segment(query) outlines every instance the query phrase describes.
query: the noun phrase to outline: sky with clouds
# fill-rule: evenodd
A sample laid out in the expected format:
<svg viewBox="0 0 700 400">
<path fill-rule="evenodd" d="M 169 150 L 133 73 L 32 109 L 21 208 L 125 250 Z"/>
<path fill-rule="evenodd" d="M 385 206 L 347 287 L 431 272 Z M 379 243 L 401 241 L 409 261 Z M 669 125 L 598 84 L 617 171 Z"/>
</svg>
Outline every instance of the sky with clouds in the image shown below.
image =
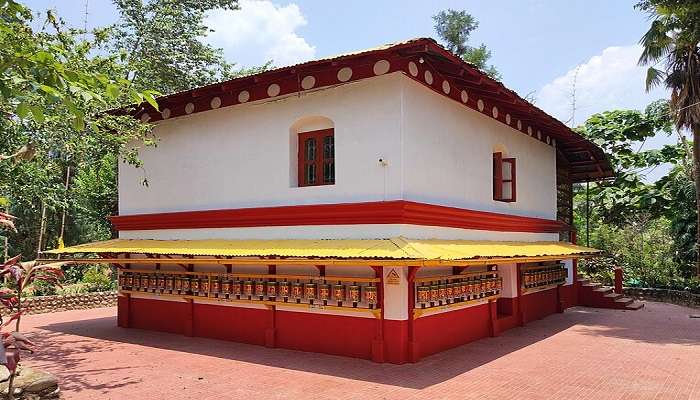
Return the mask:
<svg viewBox="0 0 700 400">
<path fill-rule="evenodd" d="M 434 36 L 432 15 L 444 9 L 465 9 L 479 21 L 480 26 L 471 39 L 473 44 L 485 43 L 493 53 L 492 62 L 501 72 L 505 84 L 522 95 L 534 96 L 537 106 L 570 125 L 581 124 L 590 114 L 612 109 L 642 109 L 653 100 L 666 96 L 661 88 L 648 93 L 644 89 L 645 68 L 636 65 L 641 49 L 637 42 L 649 25 L 648 16 L 634 9 L 635 0 L 492 0 L 487 2 L 476 0 L 446 0 L 425 2 L 409 0 L 356 0 L 349 2 L 306 0 L 240 0 L 240 10 L 211 12 L 205 21 L 213 31 L 205 40 L 223 49 L 227 59 L 241 66 L 256 66 L 271 60 L 277 67 L 416 37 Z M 99 26 L 115 22 L 118 13 L 110 0 L 27 0 L 27 4 L 36 11 L 53 7 L 70 24 L 82 26 L 87 8 L 88 26 Z M 576 84 L 576 111 L 572 118 L 571 95 L 575 78 Z M 656 138 L 647 145 L 654 147 L 672 141 L 672 138 Z"/>
</svg>

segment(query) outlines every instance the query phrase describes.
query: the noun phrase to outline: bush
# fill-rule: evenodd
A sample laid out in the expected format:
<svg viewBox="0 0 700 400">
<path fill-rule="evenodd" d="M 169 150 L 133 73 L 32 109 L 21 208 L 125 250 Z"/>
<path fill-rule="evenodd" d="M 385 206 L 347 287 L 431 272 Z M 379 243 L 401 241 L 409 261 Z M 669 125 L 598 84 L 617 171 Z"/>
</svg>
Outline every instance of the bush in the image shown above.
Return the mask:
<svg viewBox="0 0 700 400">
<path fill-rule="evenodd" d="M 57 289 L 56 285 L 42 281 L 35 281 L 32 288 L 32 296 L 48 296 L 57 294 Z"/>
<path fill-rule="evenodd" d="M 112 273 L 111 269 L 98 266 L 92 266 L 85 270 L 83 275 L 82 282 L 87 285 L 88 291 L 92 292 L 109 291 L 113 290 L 117 287 L 112 277 Z"/>
</svg>

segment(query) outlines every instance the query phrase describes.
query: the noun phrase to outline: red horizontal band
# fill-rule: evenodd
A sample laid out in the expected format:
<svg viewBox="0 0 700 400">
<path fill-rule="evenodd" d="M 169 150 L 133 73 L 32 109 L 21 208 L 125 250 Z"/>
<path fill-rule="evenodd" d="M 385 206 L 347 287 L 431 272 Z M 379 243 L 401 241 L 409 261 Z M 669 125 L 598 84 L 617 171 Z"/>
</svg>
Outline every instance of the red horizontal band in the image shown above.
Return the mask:
<svg viewBox="0 0 700 400">
<path fill-rule="evenodd" d="M 251 227 L 278 226 L 341 225 L 374 224 L 407 224 L 493 231 L 543 233 L 557 233 L 568 229 L 567 225 L 559 221 L 472 210 L 400 200 L 394 201 L 265 207 L 160 213 L 115 216 L 109 217 L 117 231 L 140 230 Z"/>
</svg>

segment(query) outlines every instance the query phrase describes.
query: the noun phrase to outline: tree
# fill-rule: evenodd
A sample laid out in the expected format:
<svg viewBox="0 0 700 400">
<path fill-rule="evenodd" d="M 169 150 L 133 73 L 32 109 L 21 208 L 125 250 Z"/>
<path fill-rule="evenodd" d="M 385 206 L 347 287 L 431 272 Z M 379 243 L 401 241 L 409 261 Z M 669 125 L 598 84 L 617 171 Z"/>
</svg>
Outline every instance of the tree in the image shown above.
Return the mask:
<svg viewBox="0 0 700 400">
<path fill-rule="evenodd" d="M 648 90 L 657 85 L 662 85 L 671 90 L 670 104 L 673 111 L 675 125 L 678 130 L 689 129 L 693 136 L 693 175 L 695 186 L 695 208 L 700 211 L 700 3 L 696 0 L 642 0 L 635 7 L 649 13 L 653 19 L 649 29 L 639 41 L 644 48 L 639 60 L 640 65 L 651 65 L 648 69 L 646 82 Z M 700 277 L 700 256 L 696 260 L 696 270 Z M 700 235 L 695 234 L 696 247 L 700 247 Z M 696 226 L 700 226 L 700 212 L 697 212 Z M 663 65 L 662 69 L 655 68 L 657 64 Z"/>
<path fill-rule="evenodd" d="M 478 28 L 479 24 L 475 18 L 464 10 L 460 11 L 449 9 L 441 11 L 432 17 L 435 23 L 434 27 L 438 35 L 445 43 L 447 49 L 467 62 L 472 64 L 494 79 L 501 80 L 500 74 L 493 65 L 487 65 L 488 61 L 491 57 L 491 52 L 483 43 L 477 47 L 473 47 L 467 44 L 472 32 Z"/>
<path fill-rule="evenodd" d="M 170 93 L 185 90 L 256 71 L 260 68 L 255 68 L 248 70 L 235 70 L 234 65 L 224 60 L 223 51 L 201 41 L 210 30 L 204 23 L 206 13 L 217 9 L 232 10 L 238 8 L 238 0 L 114 0 L 120 15 L 119 22 L 108 29 L 109 37 L 106 46 L 109 51 L 123 54 L 127 72 L 125 76 L 140 88 L 154 88 L 163 93 Z"/>
</svg>

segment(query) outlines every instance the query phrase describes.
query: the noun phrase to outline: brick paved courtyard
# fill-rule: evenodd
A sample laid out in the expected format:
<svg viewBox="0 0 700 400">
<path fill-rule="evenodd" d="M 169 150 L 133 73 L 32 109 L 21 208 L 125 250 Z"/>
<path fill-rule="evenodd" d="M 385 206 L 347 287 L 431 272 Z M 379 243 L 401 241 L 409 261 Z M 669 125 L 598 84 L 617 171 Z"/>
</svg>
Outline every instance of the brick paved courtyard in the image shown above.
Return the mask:
<svg viewBox="0 0 700 400">
<path fill-rule="evenodd" d="M 500 337 L 478 341 L 425 359 L 416 365 L 381 365 L 361 360 L 275 349 L 153 332 L 116 328 L 116 308 L 109 308 L 27 316 L 23 327 L 39 345 L 40 353 L 25 358 L 27 363 L 50 371 L 60 376 L 65 399 L 299 399 L 533 399 L 700 399 L 700 319 L 690 319 L 689 315 L 700 311 L 662 303 L 649 303 L 641 312 L 576 308 L 507 332 Z"/>
</svg>

